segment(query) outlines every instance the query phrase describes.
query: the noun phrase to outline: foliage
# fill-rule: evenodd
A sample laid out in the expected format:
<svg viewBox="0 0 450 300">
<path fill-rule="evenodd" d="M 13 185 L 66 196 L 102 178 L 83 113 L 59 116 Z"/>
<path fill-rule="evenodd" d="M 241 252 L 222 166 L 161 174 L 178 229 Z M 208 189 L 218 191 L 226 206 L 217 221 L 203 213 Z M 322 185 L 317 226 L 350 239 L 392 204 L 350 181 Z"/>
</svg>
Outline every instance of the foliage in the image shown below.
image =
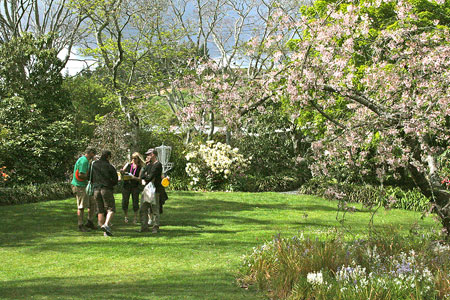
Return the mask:
<svg viewBox="0 0 450 300">
<path fill-rule="evenodd" d="M 170 177 L 170 184 L 166 190 L 167 191 L 186 191 L 190 189 L 190 178 L 185 175 L 186 176 L 176 176 L 172 174 L 169 173 Z"/>
<path fill-rule="evenodd" d="M 398 178 L 406 171 L 424 195 L 431 199 L 444 227 L 450 232 L 449 194 L 442 190 L 442 186 L 435 186 L 428 176 L 430 161 L 436 158 L 447 148 L 449 132 L 448 120 L 450 113 L 448 100 L 449 86 L 445 83 L 449 75 L 450 53 L 449 28 L 437 18 L 423 24 L 416 7 L 407 1 L 349 1 L 333 3 L 321 2 L 323 14 L 308 14 L 296 22 L 284 21 L 285 26 L 290 26 L 303 34 L 293 44 L 291 55 L 284 60 L 279 60 L 279 70 L 272 71 L 273 77 L 280 73 L 278 82 L 283 88 L 276 91 L 280 99 L 289 99 L 292 106 L 313 109 L 326 118 L 324 137 L 311 145 L 316 161 L 310 166 L 314 176 L 320 175 L 333 177 L 340 171 L 352 176 L 374 174 L 379 182 L 385 181 L 392 175 Z M 449 7 L 448 1 L 432 2 L 435 11 L 446 11 Z M 389 19 L 380 22 L 385 16 Z M 320 123 L 320 130 L 325 124 Z"/>
<path fill-rule="evenodd" d="M 357 239 L 345 241 L 340 233 L 330 233 L 324 240 L 310 237 L 302 234 L 289 238 L 276 238 L 260 247 L 255 247 L 252 253 L 246 256 L 243 263 L 241 281 L 243 285 L 256 284 L 273 298 L 280 299 L 391 299 L 447 299 L 450 295 L 447 283 L 450 278 L 450 247 L 433 239 L 437 238 L 430 233 L 418 234 L 417 229 L 404 237 L 394 230 L 389 232 L 375 232 L 366 239 Z"/>
<path fill-rule="evenodd" d="M 98 118 L 118 109 L 112 104 L 106 88 L 100 83 L 98 78 L 95 73 L 85 71 L 74 77 L 65 77 L 63 84 L 64 94 L 70 99 L 72 106 L 73 126 L 74 124 L 76 138 L 81 145 L 79 150 L 83 150 L 87 143 L 93 136 L 96 125 L 98 125 Z"/>
<path fill-rule="evenodd" d="M 276 192 L 291 191 L 297 189 L 302 183 L 302 179 L 298 177 L 298 174 L 292 174 L 290 177 L 289 174 L 277 174 L 266 176 L 256 175 L 250 174 L 247 172 L 237 178 L 235 183 L 232 188 L 237 191 L 252 192 Z"/>
<path fill-rule="evenodd" d="M 218 142 L 209 141 L 205 144 L 200 144 L 196 146 L 192 146 L 192 150 L 187 153 L 186 158 L 187 162 L 186 167 L 186 172 L 191 179 L 191 185 L 195 188 L 211 190 L 219 190 L 232 189 L 233 185 L 240 177 L 244 176 L 244 170 L 248 167 L 248 163 L 251 158 L 247 159 L 240 153 L 238 148 L 231 148 L 231 146 Z"/>
<path fill-rule="evenodd" d="M 70 105 L 69 99 L 63 96 L 61 87 L 62 81 L 62 77 L 60 70 L 62 63 L 57 56 L 56 50 L 52 49 L 48 49 L 44 47 L 47 41 L 55 38 L 51 35 L 43 36 L 37 39 L 28 33 L 19 38 L 12 39 L 7 43 L 2 44 L 0 48 L 0 85 L 0 95 L 2 98 L 19 97 L 23 98 L 28 105 L 35 105 L 49 121 L 61 120 L 61 113 L 65 112 L 69 109 Z"/>
<path fill-rule="evenodd" d="M 359 184 L 341 182 L 330 180 L 326 178 L 312 178 L 301 187 L 299 191 L 305 194 L 312 194 L 324 197 L 330 199 L 338 199 L 345 202 L 352 203 L 361 203 L 367 207 L 371 207 L 380 205 L 387 208 L 394 208 L 411 210 L 416 211 L 427 211 L 430 207 L 430 199 L 423 195 L 419 189 L 415 188 L 409 190 L 405 190 L 397 186 L 375 186 L 367 184 L 363 185 Z"/>
<path fill-rule="evenodd" d="M 139 150 L 140 129 L 155 126 L 155 122 L 167 123 L 175 121 L 175 116 L 167 106 L 160 104 L 158 100 L 165 97 L 163 95 L 174 89 L 173 82 L 187 70 L 190 59 L 196 56 L 197 48 L 191 43 L 185 42 L 183 30 L 173 26 L 167 18 L 168 2 L 159 0 L 149 1 L 126 0 L 128 1 L 107 1 L 107 5 L 102 5 L 103 1 L 98 2 L 86 1 L 70 1 L 74 8 L 84 17 L 89 29 L 88 39 L 95 39 L 95 43 L 87 42 L 82 50 L 83 54 L 92 58 L 99 64 L 97 70 L 103 84 L 114 96 L 115 103 L 120 109 L 122 115 L 116 115 L 126 121 L 129 146 L 132 152 Z M 156 115 L 149 120 L 148 115 Z"/>
<path fill-rule="evenodd" d="M 58 58 L 55 50 L 42 47 L 51 36 L 44 36 L 38 39 L 33 38 L 31 34 L 25 34 L 20 38 L 16 38 L 0 46 L 0 126 L 2 130 L 0 148 L 0 159 L 9 171 L 10 179 L 7 184 L 24 183 L 40 183 L 58 180 L 64 180 L 71 163 L 67 158 L 73 155 L 77 151 L 73 125 L 69 115 L 70 103 L 63 93 L 62 86 L 62 76 L 60 72 L 61 62 Z"/>
<path fill-rule="evenodd" d="M 56 183 L 45 183 L 34 185 L 18 185 L 11 187 L 0 187 L 0 205 L 6 205 L 19 204 L 39 202 L 53 200 L 58 200 L 65 199 L 72 196 L 72 191 L 70 182 L 58 182 Z"/>
<path fill-rule="evenodd" d="M 253 112 L 248 113 L 249 118 L 242 121 L 243 132 L 235 134 L 232 144 L 240 149 L 244 156 L 252 156 L 248 173 L 255 175 L 266 176 L 271 175 L 298 172 L 302 177 L 307 172 L 307 168 L 297 161 L 297 157 L 305 154 L 306 150 L 309 146 L 296 124 L 291 122 L 280 103 L 266 103 L 265 108 L 265 113 Z M 300 132 L 299 137 L 295 136 Z"/>
</svg>

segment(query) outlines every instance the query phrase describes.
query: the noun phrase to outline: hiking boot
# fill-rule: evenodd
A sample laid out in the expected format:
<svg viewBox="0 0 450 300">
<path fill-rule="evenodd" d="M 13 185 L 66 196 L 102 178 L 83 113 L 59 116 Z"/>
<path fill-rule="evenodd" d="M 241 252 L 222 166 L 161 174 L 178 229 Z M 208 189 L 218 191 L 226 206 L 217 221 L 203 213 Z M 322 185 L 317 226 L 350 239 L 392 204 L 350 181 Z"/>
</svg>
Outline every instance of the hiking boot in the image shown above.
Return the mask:
<svg viewBox="0 0 450 300">
<path fill-rule="evenodd" d="M 154 226 L 152 229 L 152 233 L 154 234 L 158 233 L 159 226 Z"/>
<path fill-rule="evenodd" d="M 105 224 L 106 225 L 101 226 L 102 231 L 104 231 L 108 236 L 112 236 L 113 235 L 111 231 L 111 228 L 109 226 Z"/>
<path fill-rule="evenodd" d="M 84 225 L 78 225 L 78 227 L 79 231 L 84 232 L 89 232 L 90 230 L 90 229 L 85 227 Z"/>
<path fill-rule="evenodd" d="M 97 229 L 93 222 L 90 220 L 88 220 L 86 224 L 83 226 L 90 229 L 95 230 Z"/>
</svg>

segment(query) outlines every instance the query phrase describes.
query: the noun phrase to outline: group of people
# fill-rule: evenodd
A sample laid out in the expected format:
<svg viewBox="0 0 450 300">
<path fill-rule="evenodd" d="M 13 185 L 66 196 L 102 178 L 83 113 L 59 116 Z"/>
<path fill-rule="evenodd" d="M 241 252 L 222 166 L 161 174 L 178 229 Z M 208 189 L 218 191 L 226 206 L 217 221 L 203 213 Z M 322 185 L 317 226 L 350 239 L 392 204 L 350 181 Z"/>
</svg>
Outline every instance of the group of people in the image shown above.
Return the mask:
<svg viewBox="0 0 450 300">
<path fill-rule="evenodd" d="M 107 150 L 103 151 L 99 159 L 95 161 L 96 151 L 92 148 L 88 148 L 83 156 L 79 158 L 75 164 L 73 173 L 72 188 L 77 201 L 78 229 L 83 232 L 98 229 L 93 220 L 97 217 L 98 225 L 106 236 L 112 236 L 111 223 L 116 211 L 113 189 L 119 183 L 119 176 L 117 170 L 110 162 L 112 155 L 111 151 Z M 138 215 L 141 223 L 140 232 L 149 232 L 151 224 L 153 233 L 158 233 L 160 222 L 160 215 L 163 211 L 163 206 L 168 197 L 162 184 L 163 172 L 162 164 L 158 160 L 157 149 L 151 148 L 145 152 L 146 157 L 145 162 L 138 152 L 132 153 L 131 161 L 118 171 L 123 180 L 122 199 L 122 208 L 124 212 L 124 222 L 128 224 L 128 209 L 131 195 L 134 214 L 133 223 L 138 224 Z M 156 190 L 152 201 L 139 200 L 143 187 L 152 182 Z M 88 182 L 92 183 L 94 191 L 91 197 L 86 190 Z M 87 223 L 83 223 L 85 208 L 88 212 Z"/>
</svg>

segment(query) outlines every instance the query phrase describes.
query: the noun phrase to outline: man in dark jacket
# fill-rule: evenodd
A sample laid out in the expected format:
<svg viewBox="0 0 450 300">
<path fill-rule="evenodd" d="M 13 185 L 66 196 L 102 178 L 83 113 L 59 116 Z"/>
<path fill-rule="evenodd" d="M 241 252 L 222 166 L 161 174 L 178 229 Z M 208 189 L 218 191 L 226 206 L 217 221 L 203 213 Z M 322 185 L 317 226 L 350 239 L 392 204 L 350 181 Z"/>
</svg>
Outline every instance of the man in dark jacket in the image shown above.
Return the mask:
<svg viewBox="0 0 450 300">
<path fill-rule="evenodd" d="M 157 152 L 156 149 L 150 149 L 144 154 L 147 156 L 146 159 L 149 163 L 146 165 L 141 173 L 141 179 L 145 180 L 146 185 L 151 182 L 154 184 L 156 190 L 155 197 L 155 201 L 151 202 L 146 202 L 143 196 L 142 203 L 140 212 L 141 222 L 141 228 L 140 232 L 149 232 L 149 222 L 148 211 L 150 210 L 152 218 L 151 223 L 153 226 L 152 233 L 157 233 L 159 228 L 160 222 L 160 199 L 161 195 L 166 193 L 165 192 L 164 188 L 161 184 L 162 174 L 162 164 L 158 160 Z"/>
<path fill-rule="evenodd" d="M 118 184 L 118 177 L 116 169 L 109 163 L 111 156 L 111 151 L 105 150 L 98 161 L 95 161 L 92 165 L 92 181 L 94 188 L 94 198 L 97 203 L 98 221 L 99 224 L 107 236 L 112 236 L 111 228 L 109 226 L 115 212 L 115 201 L 113 191 L 114 186 Z"/>
</svg>

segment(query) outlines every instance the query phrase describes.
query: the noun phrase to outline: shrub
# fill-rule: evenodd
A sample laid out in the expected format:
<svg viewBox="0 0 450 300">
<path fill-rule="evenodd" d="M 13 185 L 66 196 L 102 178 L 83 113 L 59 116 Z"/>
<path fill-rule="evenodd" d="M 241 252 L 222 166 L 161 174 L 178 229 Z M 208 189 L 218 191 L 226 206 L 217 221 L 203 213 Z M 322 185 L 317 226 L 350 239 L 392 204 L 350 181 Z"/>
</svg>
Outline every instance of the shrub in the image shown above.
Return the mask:
<svg viewBox="0 0 450 300">
<path fill-rule="evenodd" d="M 52 200 L 56 200 L 65 199 L 72 196 L 72 191 L 70 182 L 61 182 L 59 183 L 48 183 L 36 185 L 23 185 L 12 187 L 4 188 L 0 188 L 0 205 L 20 204 L 38 202 Z"/>
<path fill-rule="evenodd" d="M 380 204 L 385 207 L 393 208 L 406 209 L 416 211 L 423 211 L 428 208 L 430 200 L 421 193 L 419 189 L 415 188 L 409 190 L 405 190 L 399 187 L 389 186 L 383 186 L 363 185 L 351 183 L 344 183 L 331 180 L 327 180 L 322 178 L 313 178 L 303 185 L 299 191 L 305 194 L 312 194 L 331 199 L 338 199 L 346 202 L 359 203 L 369 207 Z"/>
<path fill-rule="evenodd" d="M 265 192 L 272 191 L 277 192 L 295 190 L 300 186 L 302 182 L 300 178 L 293 176 L 278 174 L 271 176 L 257 176 L 249 174 L 242 174 L 237 177 L 234 185 L 233 186 L 233 190 L 239 191 L 250 192 Z"/>
<path fill-rule="evenodd" d="M 259 288 L 267 292 L 271 298 L 280 299 L 362 299 L 448 299 L 450 292 L 448 283 L 450 279 L 450 246 L 435 242 L 431 235 L 425 236 L 414 233 L 405 236 L 401 236 L 391 230 L 389 233 L 385 232 L 374 234 L 365 240 L 360 239 L 348 241 L 341 240 L 339 233 L 328 236 L 323 240 L 306 237 L 302 235 L 291 238 L 276 238 L 260 247 L 254 248 L 252 253 L 245 256 L 239 281 L 244 285 L 257 284 Z"/>
<path fill-rule="evenodd" d="M 218 142 L 209 141 L 205 144 L 200 144 L 187 153 L 186 158 L 187 162 L 186 167 L 186 172 L 191 179 L 190 185 L 195 188 L 211 190 L 228 190 L 232 188 L 238 177 L 241 177 L 248 165 L 249 160 L 243 157 L 238 148 L 231 148 L 231 146 Z"/>
<path fill-rule="evenodd" d="M 190 179 L 187 177 L 171 177 L 170 180 L 170 184 L 166 190 L 178 191 L 183 190 L 189 190 L 190 186 Z"/>
</svg>

